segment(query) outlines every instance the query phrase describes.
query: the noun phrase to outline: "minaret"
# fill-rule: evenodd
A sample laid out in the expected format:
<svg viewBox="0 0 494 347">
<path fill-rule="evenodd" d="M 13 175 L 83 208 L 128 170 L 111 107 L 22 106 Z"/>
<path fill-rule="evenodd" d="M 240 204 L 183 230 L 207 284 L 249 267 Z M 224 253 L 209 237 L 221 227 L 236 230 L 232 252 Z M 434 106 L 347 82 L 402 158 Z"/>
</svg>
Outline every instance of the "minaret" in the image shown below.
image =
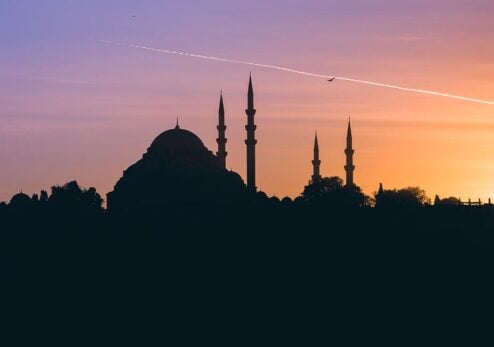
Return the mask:
<svg viewBox="0 0 494 347">
<path fill-rule="evenodd" d="M 225 126 L 224 109 L 222 94 L 221 92 L 220 97 L 219 110 L 218 114 L 219 118 L 217 129 L 218 131 L 218 138 L 216 139 L 218 146 L 217 156 L 223 168 L 226 168 L 226 158 L 227 154 L 226 149 L 226 144 L 227 140 L 225 136 L 225 131 L 227 127 Z"/>
<path fill-rule="evenodd" d="M 352 144 L 352 138 L 350 120 L 349 118 L 347 133 L 347 146 L 344 152 L 345 152 L 346 156 L 346 164 L 344 168 L 346 172 L 346 186 L 350 186 L 354 185 L 353 176 L 353 172 L 355 168 L 353 164 L 353 158 L 354 150 Z"/>
<path fill-rule="evenodd" d="M 379 188 L 377 194 L 375 196 L 375 205 L 376 207 L 380 207 L 381 205 L 381 200 L 383 196 L 384 192 L 383 186 L 382 183 L 379 183 Z"/>
<path fill-rule="evenodd" d="M 254 97 L 251 76 L 249 77 L 248 96 L 248 102 L 247 109 L 245 110 L 247 117 L 247 124 L 245 128 L 247 132 L 247 138 L 245 141 L 247 149 L 247 189 L 251 191 L 256 191 L 255 173 L 255 146 L 257 142 L 255 138 L 255 134 L 256 126 L 254 123 L 254 116 L 256 112 L 254 108 Z"/>
<path fill-rule="evenodd" d="M 319 159 L 319 148 L 318 146 L 317 131 L 315 135 L 314 148 L 314 159 L 312 160 L 313 168 L 312 182 L 310 183 L 315 183 L 319 182 L 321 178 L 320 173 L 320 165 L 321 161 Z"/>
</svg>

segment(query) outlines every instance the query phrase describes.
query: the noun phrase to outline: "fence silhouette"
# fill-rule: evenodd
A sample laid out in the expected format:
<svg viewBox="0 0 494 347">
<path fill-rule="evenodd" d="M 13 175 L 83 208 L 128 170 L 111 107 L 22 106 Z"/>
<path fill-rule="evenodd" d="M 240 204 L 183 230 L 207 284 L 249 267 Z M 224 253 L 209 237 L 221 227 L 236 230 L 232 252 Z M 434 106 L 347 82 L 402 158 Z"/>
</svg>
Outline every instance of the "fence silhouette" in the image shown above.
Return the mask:
<svg viewBox="0 0 494 347">
<path fill-rule="evenodd" d="M 483 203 L 480 198 L 478 200 L 474 201 L 472 201 L 469 197 L 468 201 L 462 201 L 460 197 L 458 200 L 458 205 L 463 206 L 492 206 L 491 198 L 489 198 L 487 203 Z"/>
</svg>

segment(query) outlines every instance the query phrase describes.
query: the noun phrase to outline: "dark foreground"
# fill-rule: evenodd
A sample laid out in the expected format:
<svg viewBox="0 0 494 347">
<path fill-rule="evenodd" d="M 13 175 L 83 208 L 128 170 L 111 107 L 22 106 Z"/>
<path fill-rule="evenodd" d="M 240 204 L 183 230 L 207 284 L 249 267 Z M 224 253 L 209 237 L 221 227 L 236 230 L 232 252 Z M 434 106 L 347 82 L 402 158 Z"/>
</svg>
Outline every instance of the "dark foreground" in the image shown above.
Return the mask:
<svg viewBox="0 0 494 347">
<path fill-rule="evenodd" d="M 369 342 L 378 337 L 397 343 L 421 340 L 422 332 L 429 332 L 436 336 L 462 338 L 463 332 L 454 327 L 475 319 L 478 330 L 490 326 L 481 316 L 490 316 L 494 251 L 494 207 L 425 207 L 408 210 L 384 210 L 365 208 L 346 210 L 311 209 L 277 205 L 271 208 L 245 207 L 241 209 L 230 208 L 216 211 L 178 210 L 152 216 L 118 216 L 101 213 L 86 215 L 49 213 L 25 215 L 5 213 L 1 221 L 1 269 L 6 289 L 16 288 L 6 295 L 17 308 L 12 320 L 29 318 L 43 324 L 53 313 L 57 322 L 51 329 L 69 331 L 87 330 L 79 337 L 84 340 L 96 330 L 110 336 L 108 342 L 122 339 L 139 343 L 180 341 L 170 344 L 225 343 L 230 345 L 279 344 L 282 340 L 301 345 L 328 344 L 332 342 Z M 479 335 L 467 335 L 468 342 Z"/>
</svg>

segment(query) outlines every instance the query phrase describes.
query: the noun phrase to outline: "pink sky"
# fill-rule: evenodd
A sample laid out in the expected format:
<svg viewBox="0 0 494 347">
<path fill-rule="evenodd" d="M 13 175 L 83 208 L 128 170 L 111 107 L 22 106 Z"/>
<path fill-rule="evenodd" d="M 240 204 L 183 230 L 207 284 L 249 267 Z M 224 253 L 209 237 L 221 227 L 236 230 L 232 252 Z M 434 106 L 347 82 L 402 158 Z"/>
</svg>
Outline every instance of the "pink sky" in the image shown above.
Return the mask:
<svg viewBox="0 0 494 347">
<path fill-rule="evenodd" d="M 355 152 L 355 181 L 370 195 L 381 181 L 388 188 L 419 185 L 432 197 L 436 194 L 476 199 L 494 197 L 494 106 L 478 104 L 338 81 L 330 84 L 323 80 L 259 68 L 206 61 L 102 44 L 96 41 L 102 39 L 280 65 L 311 72 L 357 78 L 490 100 L 494 100 L 494 5 L 491 1 L 334 1 L 295 1 L 251 2 L 249 6 L 239 2 L 206 1 L 198 5 L 186 3 L 145 4 L 129 1 L 90 1 L 77 5 L 54 1 L 45 7 L 34 1 L 2 3 L 0 7 L 0 45 L 7 47 L 0 65 L 0 200 L 7 200 L 21 189 L 30 194 L 76 178 L 84 186 L 95 186 L 101 194 L 106 194 L 128 166 L 138 160 L 158 133 L 173 126 L 177 115 L 183 127 L 195 132 L 211 150 L 215 150 L 217 112 L 220 88 L 224 92 L 227 125 L 228 151 L 227 165 L 245 177 L 245 112 L 248 75 L 252 69 L 257 111 L 257 185 L 269 195 L 296 197 L 310 178 L 314 130 L 318 131 L 323 175 L 343 177 L 346 122 L 351 115 Z"/>
</svg>

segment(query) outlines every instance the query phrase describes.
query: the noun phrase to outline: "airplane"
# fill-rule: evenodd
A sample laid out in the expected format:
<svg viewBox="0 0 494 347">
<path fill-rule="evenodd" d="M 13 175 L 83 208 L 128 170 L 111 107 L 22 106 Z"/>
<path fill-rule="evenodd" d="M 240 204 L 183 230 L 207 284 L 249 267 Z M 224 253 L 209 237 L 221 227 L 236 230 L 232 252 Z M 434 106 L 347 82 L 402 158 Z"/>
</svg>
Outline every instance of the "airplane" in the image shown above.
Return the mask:
<svg viewBox="0 0 494 347">
<path fill-rule="evenodd" d="M 332 77 L 332 78 L 327 80 L 327 81 L 331 82 L 335 80 L 336 77 Z"/>
</svg>

